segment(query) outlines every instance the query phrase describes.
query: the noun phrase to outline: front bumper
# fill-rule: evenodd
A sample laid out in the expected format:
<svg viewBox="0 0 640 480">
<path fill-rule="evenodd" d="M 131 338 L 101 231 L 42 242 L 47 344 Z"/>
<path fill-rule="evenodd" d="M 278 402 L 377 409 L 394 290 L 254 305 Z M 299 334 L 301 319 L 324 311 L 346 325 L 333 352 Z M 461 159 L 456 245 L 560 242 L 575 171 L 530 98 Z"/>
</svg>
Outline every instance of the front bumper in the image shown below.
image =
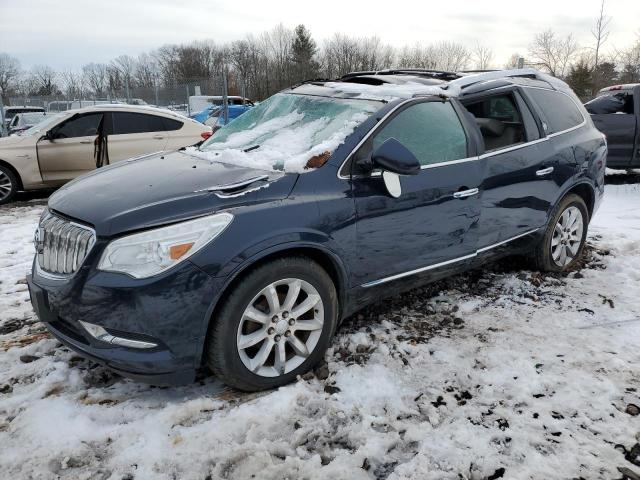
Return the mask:
<svg viewBox="0 0 640 480">
<path fill-rule="evenodd" d="M 27 278 L 32 305 L 39 318 L 53 335 L 64 344 L 81 355 L 105 365 L 123 376 L 158 385 L 178 385 L 192 383 L 199 366 L 211 308 L 216 299 L 220 280 L 211 277 L 187 261 L 163 275 L 149 279 L 139 280 L 120 274 L 96 271 L 84 266 L 70 279 L 52 279 L 39 274 L 36 269 Z M 99 341 L 90 335 L 79 322 L 79 320 L 101 326 L 113 335 L 156 343 L 157 347 L 146 349 L 129 348 Z"/>
</svg>

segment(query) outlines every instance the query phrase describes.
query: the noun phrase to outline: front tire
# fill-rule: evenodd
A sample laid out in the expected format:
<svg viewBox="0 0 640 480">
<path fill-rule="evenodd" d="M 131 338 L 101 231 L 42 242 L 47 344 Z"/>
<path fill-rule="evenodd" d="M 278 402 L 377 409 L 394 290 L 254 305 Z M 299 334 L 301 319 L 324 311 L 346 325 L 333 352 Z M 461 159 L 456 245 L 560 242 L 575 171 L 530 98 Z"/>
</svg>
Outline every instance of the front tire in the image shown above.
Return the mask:
<svg viewBox="0 0 640 480">
<path fill-rule="evenodd" d="M 14 198 L 17 192 L 18 188 L 18 182 L 16 177 L 12 170 L 0 164 L 0 205 L 6 204 L 11 202 Z"/>
<path fill-rule="evenodd" d="M 336 327 L 338 306 L 336 290 L 331 278 L 319 264 L 305 257 L 288 257 L 269 262 L 258 267 L 242 278 L 231 291 L 213 322 L 206 344 L 206 363 L 216 376 L 228 385 L 244 391 L 256 391 L 278 387 L 286 384 L 313 368 L 323 357 Z"/>
<path fill-rule="evenodd" d="M 581 257 L 585 243 L 589 221 L 589 215 L 587 207 L 583 199 L 576 194 L 569 194 L 563 198 L 553 211 L 543 237 L 537 246 L 534 255 L 534 262 L 539 270 L 553 272 L 561 272 L 570 270 Z"/>
</svg>

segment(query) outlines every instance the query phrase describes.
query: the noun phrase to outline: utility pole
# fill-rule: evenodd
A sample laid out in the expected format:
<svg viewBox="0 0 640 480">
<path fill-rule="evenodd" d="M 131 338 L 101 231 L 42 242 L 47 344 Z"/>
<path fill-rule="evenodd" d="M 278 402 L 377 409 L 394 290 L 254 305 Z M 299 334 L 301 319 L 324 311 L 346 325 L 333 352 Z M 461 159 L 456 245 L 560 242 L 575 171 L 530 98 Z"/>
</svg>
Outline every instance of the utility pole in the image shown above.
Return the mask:
<svg viewBox="0 0 640 480">
<path fill-rule="evenodd" d="M 127 104 L 130 104 L 131 102 L 130 92 L 129 81 L 129 76 L 127 75 L 125 76 L 125 80 L 126 96 Z"/>
<path fill-rule="evenodd" d="M 159 107 L 158 88 L 158 82 L 157 78 L 154 78 L 154 84 L 155 102 L 155 106 L 158 107 Z"/>
<path fill-rule="evenodd" d="M 224 124 L 225 126 L 228 122 L 228 101 L 227 84 L 227 80 L 226 71 L 223 71 L 223 112 Z"/>
<path fill-rule="evenodd" d="M 190 111 L 189 94 L 189 87 L 190 86 L 186 85 L 186 91 L 187 109 L 187 115 L 190 116 Z"/>
<path fill-rule="evenodd" d="M 6 130 L 5 118 L 4 107 L 1 95 L 0 98 L 0 137 L 8 136 L 8 132 Z"/>
</svg>

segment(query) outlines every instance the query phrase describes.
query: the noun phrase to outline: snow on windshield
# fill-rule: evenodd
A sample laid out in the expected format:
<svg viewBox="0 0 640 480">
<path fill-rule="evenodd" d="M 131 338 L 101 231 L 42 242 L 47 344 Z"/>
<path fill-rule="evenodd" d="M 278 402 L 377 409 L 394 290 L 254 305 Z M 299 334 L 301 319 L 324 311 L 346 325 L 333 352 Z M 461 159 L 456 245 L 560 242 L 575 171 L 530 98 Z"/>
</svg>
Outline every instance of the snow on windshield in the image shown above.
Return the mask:
<svg viewBox="0 0 640 480">
<path fill-rule="evenodd" d="M 193 149 L 188 152 L 211 161 L 269 170 L 283 170 L 287 172 L 303 173 L 315 167 L 310 160 L 320 157 L 327 158 L 358 125 L 383 106 L 381 102 L 366 100 L 353 100 L 281 93 L 273 96 L 261 104 L 236 119 L 218 131 L 198 150 Z"/>
</svg>

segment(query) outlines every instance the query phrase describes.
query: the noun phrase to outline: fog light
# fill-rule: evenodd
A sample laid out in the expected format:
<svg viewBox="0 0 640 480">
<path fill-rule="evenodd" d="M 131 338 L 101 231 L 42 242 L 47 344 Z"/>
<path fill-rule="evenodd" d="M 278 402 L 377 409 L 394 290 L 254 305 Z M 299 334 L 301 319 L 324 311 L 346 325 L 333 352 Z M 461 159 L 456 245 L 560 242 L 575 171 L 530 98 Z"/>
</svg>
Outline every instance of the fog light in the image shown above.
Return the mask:
<svg viewBox="0 0 640 480">
<path fill-rule="evenodd" d="M 157 347 L 156 343 L 149 342 L 121 337 L 115 336 L 106 331 L 103 327 L 83 321 L 78 321 L 92 337 L 100 341 L 111 344 L 134 348 L 145 349 Z"/>
</svg>

